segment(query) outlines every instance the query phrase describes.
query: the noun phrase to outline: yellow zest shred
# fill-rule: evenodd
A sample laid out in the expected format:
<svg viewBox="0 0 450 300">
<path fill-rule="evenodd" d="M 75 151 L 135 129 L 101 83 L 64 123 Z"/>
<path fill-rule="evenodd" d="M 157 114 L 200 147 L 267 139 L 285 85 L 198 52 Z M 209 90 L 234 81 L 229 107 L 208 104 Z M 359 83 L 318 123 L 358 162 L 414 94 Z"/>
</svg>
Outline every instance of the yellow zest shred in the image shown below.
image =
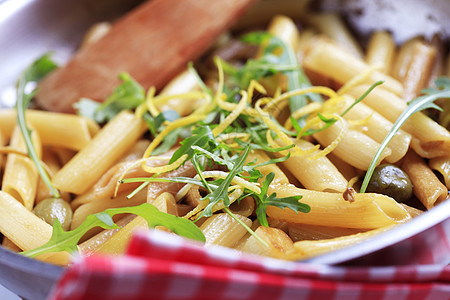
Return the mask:
<svg viewBox="0 0 450 300">
<path fill-rule="evenodd" d="M 148 110 L 153 117 L 159 116 L 160 112 L 156 107 L 154 101 L 156 89 L 153 85 L 148 91 L 147 93 L 146 100 L 145 102 Z"/>
<path fill-rule="evenodd" d="M 148 158 L 151 154 L 166 136 L 172 131 L 177 128 L 182 127 L 198 122 L 206 117 L 206 115 L 194 115 L 190 115 L 176 120 L 172 122 L 169 122 L 168 124 L 162 132 L 155 137 L 146 150 L 144 154 L 144 158 Z"/>
<path fill-rule="evenodd" d="M 129 164 L 127 168 L 124 170 L 118 179 L 116 184 L 113 196 L 113 198 L 117 197 L 119 187 L 120 187 L 121 182 L 130 169 L 143 163 L 148 159 L 143 158 L 141 159 Z"/>
<path fill-rule="evenodd" d="M 247 105 L 247 98 L 248 100 L 247 94 L 245 91 L 241 91 L 242 98 L 241 99 L 235 110 L 232 111 L 217 127 L 212 130 L 213 135 L 216 136 L 225 130 L 234 120 L 238 118 Z"/>
<path fill-rule="evenodd" d="M 145 163 L 148 159 L 148 158 L 143 162 L 142 167 L 143 170 L 150 173 L 164 173 L 172 171 L 176 169 L 183 164 L 186 159 L 189 156 L 186 154 L 182 155 L 182 156 L 172 163 L 164 166 L 156 167 L 150 167 L 145 164 Z"/>
<path fill-rule="evenodd" d="M 218 86 L 214 99 L 214 103 L 217 103 L 220 98 L 222 98 L 224 85 L 224 73 L 222 63 L 220 58 L 215 56 L 214 61 L 218 71 Z"/>
<path fill-rule="evenodd" d="M 216 139 L 217 142 L 221 143 L 225 143 L 228 141 L 232 141 L 235 139 L 239 139 L 243 141 L 247 141 L 250 137 L 250 134 L 248 133 L 239 133 L 235 132 L 237 133 L 220 134 Z M 234 143 L 227 143 L 228 146 L 233 148 L 234 147 L 240 147 L 238 143 L 232 142 Z"/>
<path fill-rule="evenodd" d="M 312 86 L 314 87 L 310 87 L 298 89 L 287 92 L 284 93 L 279 96 L 274 98 L 269 102 L 265 108 L 265 111 L 269 111 L 273 105 L 277 104 L 279 102 L 284 101 L 294 96 L 303 95 L 311 93 L 316 93 L 324 95 L 330 97 L 328 98 L 333 98 L 338 96 L 338 94 L 333 90 L 327 87 L 321 86 Z"/>
<path fill-rule="evenodd" d="M 274 141 L 271 135 L 271 131 L 269 130 L 267 130 L 266 134 L 266 138 L 268 143 L 270 147 L 274 149 L 282 147 L 283 146 L 279 145 L 276 141 Z M 289 153 L 289 151 L 287 150 L 282 150 L 284 151 L 279 151 L 280 154 L 284 156 L 288 155 Z"/>
<path fill-rule="evenodd" d="M 254 90 L 255 90 L 262 94 L 267 94 L 267 92 L 265 88 L 258 82 L 254 80 L 251 80 L 249 86 L 247 90 L 248 96 L 248 103 L 251 104 L 252 99 Z"/>
<path fill-rule="evenodd" d="M 167 103 L 169 100 L 174 99 L 180 99 L 193 100 L 197 99 L 208 98 L 208 94 L 207 96 L 204 92 L 198 91 L 190 91 L 192 92 L 181 93 L 183 94 L 163 95 L 159 95 L 154 98 L 153 101 L 155 105 L 161 105 Z"/>
<path fill-rule="evenodd" d="M 359 176 L 356 176 L 352 178 L 348 181 L 347 188 L 353 187 L 358 180 L 359 180 Z"/>
<path fill-rule="evenodd" d="M 198 218 L 199 215 L 203 209 L 207 206 L 208 202 L 207 201 L 203 201 L 198 205 L 196 207 L 183 217 L 184 218 L 193 220 Z M 232 193 L 228 195 L 231 204 L 237 200 L 242 194 L 244 189 L 240 188 L 235 188 L 232 192 Z M 213 213 L 224 208 L 225 208 L 225 206 L 222 201 L 220 201 L 213 206 L 212 211 Z"/>
<path fill-rule="evenodd" d="M 356 120 L 348 120 L 348 123 L 353 126 L 363 126 L 367 124 L 372 117 L 374 113 L 372 112 L 370 115 L 362 119 Z"/>
<path fill-rule="evenodd" d="M 322 106 L 322 104 L 317 102 L 312 102 L 301 108 L 291 114 L 293 118 L 297 120 L 298 119 L 311 113 L 319 111 Z M 285 122 L 284 127 L 285 129 L 290 130 L 292 127 L 291 119 L 287 118 Z"/>
<path fill-rule="evenodd" d="M 0 154 L 14 154 L 26 157 L 28 157 L 28 153 L 24 152 L 8 146 L 2 146 L 4 147 L 0 147 Z"/>
<path fill-rule="evenodd" d="M 322 150 L 317 152 L 313 155 L 307 158 L 313 160 L 314 160 L 325 156 L 333 151 L 338 145 L 341 141 L 345 133 L 348 129 L 348 124 L 340 115 L 335 114 L 335 115 L 331 116 L 337 118 L 339 120 L 336 122 L 342 122 L 343 125 L 338 135 L 335 139 L 335 140 Z M 331 117 L 330 116 L 326 116 L 329 117 Z"/>
<path fill-rule="evenodd" d="M 249 190 L 258 194 L 261 193 L 258 183 L 253 183 L 249 182 L 242 178 L 237 176 L 236 176 L 232 179 L 231 184 L 241 186 L 239 187 L 245 188 Z M 206 171 L 202 173 L 202 174 L 204 178 L 209 178 L 224 179 L 228 176 L 228 172 L 220 171 Z"/>
<path fill-rule="evenodd" d="M 300 148 L 296 145 L 293 142 L 281 129 L 275 122 L 271 120 L 270 115 L 266 112 L 263 111 L 260 106 L 265 100 L 266 102 L 265 98 L 258 100 L 255 105 L 256 110 L 260 113 L 260 117 L 268 127 L 270 131 L 271 129 L 286 146 L 291 145 L 294 147 L 290 149 L 293 156 L 294 155 L 295 156 L 309 154 L 315 151 L 308 150 L 304 150 Z"/>
<path fill-rule="evenodd" d="M 371 75 L 375 72 L 381 70 L 382 66 L 378 64 L 377 65 L 373 65 L 368 67 L 365 71 L 356 75 L 345 83 L 337 92 L 337 94 L 342 95 L 346 93 L 353 88 L 363 83 L 365 83 L 370 80 Z"/>
</svg>

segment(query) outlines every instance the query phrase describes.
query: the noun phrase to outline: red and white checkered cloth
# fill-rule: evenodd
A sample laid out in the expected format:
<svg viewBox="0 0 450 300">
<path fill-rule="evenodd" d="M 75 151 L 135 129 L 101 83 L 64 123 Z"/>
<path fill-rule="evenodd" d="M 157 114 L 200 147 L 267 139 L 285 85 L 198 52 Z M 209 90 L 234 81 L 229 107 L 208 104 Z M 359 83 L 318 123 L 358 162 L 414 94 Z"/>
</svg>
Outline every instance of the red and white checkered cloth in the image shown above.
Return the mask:
<svg viewBox="0 0 450 300">
<path fill-rule="evenodd" d="M 155 230 L 148 233 L 137 233 L 132 240 L 126 255 L 114 258 L 97 256 L 79 258 L 64 274 L 50 296 L 50 300 L 109 299 L 131 299 L 253 299 L 258 300 L 271 299 L 359 299 L 363 300 L 378 299 L 450 299 L 450 267 L 439 265 L 423 265 L 388 267 L 341 267 L 284 261 L 246 255 L 233 250 L 220 247 L 204 248 L 173 235 Z"/>
</svg>

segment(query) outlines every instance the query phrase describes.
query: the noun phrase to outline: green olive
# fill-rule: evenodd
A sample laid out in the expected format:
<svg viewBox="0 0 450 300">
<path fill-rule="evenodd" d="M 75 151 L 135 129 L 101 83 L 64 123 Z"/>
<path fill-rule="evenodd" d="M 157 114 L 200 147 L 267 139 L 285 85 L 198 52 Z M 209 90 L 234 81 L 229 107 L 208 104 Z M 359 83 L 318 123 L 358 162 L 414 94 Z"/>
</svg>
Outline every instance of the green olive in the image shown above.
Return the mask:
<svg viewBox="0 0 450 300">
<path fill-rule="evenodd" d="M 393 198 L 398 202 L 402 203 L 408 201 L 412 196 L 413 190 L 413 186 L 407 174 L 397 166 L 388 164 L 383 164 L 376 167 L 366 190 L 366 192 L 380 193 L 389 196 Z"/>
<path fill-rule="evenodd" d="M 37 216 L 41 218 L 52 226 L 55 219 L 58 219 L 62 226 L 63 230 L 68 230 L 72 221 L 72 217 L 73 213 L 69 203 L 59 198 L 47 198 L 36 205 L 33 211 Z"/>
</svg>

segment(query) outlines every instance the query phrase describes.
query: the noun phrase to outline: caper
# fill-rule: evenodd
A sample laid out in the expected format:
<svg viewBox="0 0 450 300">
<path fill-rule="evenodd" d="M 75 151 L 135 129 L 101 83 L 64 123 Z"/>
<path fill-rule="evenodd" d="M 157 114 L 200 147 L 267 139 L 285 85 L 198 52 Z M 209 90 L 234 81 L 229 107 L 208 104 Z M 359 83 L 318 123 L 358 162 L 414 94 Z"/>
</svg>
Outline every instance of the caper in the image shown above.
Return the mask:
<svg viewBox="0 0 450 300">
<path fill-rule="evenodd" d="M 397 166 L 389 164 L 383 164 L 376 167 L 367 187 L 366 192 L 380 193 L 389 196 L 393 198 L 398 202 L 404 202 L 411 198 L 413 190 L 413 186 L 407 174 Z"/>
<path fill-rule="evenodd" d="M 37 216 L 41 218 L 52 226 L 55 219 L 58 219 L 62 226 L 63 230 L 68 230 L 70 226 L 72 219 L 73 213 L 69 203 L 60 198 L 47 198 L 38 203 L 34 208 L 33 211 Z"/>
</svg>

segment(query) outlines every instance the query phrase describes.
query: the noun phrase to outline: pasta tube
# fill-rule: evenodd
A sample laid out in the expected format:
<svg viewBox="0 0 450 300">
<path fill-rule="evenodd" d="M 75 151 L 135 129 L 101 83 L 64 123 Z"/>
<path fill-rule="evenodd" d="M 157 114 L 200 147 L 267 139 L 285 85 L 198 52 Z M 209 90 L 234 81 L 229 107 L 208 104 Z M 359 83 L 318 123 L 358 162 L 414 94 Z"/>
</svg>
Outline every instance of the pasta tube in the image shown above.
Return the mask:
<svg viewBox="0 0 450 300">
<path fill-rule="evenodd" d="M 86 146 L 86 145 L 98 131 L 99 127 L 95 121 L 82 117 L 74 115 L 34 110 L 26 110 L 27 123 L 36 130 L 42 141 L 42 145 L 48 145 L 67 148 L 74 150 L 79 150 Z M 0 109 L 0 129 L 6 138 L 10 137 L 16 124 L 17 112 L 12 109 Z"/>
<path fill-rule="evenodd" d="M 2 184 L 2 190 L 8 193 L 23 204 L 27 209 L 31 210 L 34 206 L 38 183 L 39 175 L 36 167 L 33 162 L 28 156 L 16 154 L 9 154 L 7 158 Z M 23 153 L 27 153 L 27 149 L 20 130 L 17 126 L 12 135 L 10 143 L 10 147 Z M 33 131 L 32 136 L 33 145 L 37 155 L 40 158 L 42 150 L 39 138 L 35 131 Z"/>
<path fill-rule="evenodd" d="M 304 156 L 293 156 L 281 164 L 292 173 L 299 181 L 306 188 L 318 191 L 339 192 L 343 192 L 347 189 L 348 182 L 335 166 L 330 161 L 327 157 L 321 157 L 317 159 L 311 159 L 309 154 Z M 304 140 L 298 140 L 294 142 L 303 150 L 312 148 L 314 145 Z"/>
<path fill-rule="evenodd" d="M 320 39 L 319 39 L 314 42 L 306 53 L 303 62 L 305 68 L 312 71 L 326 76 L 341 84 L 345 83 L 351 79 L 367 71 L 369 67 L 366 63 L 361 60 L 356 58 L 344 50 L 333 44 Z M 383 87 L 388 90 L 397 95 L 402 95 L 403 92 L 403 88 L 400 82 L 391 77 L 379 72 L 374 72 L 367 81 L 370 84 L 379 80 L 385 80 Z"/>
<path fill-rule="evenodd" d="M 352 228 L 334 227 L 322 226 L 318 225 L 314 225 L 295 223 L 288 223 L 288 229 L 289 235 L 293 241 L 310 240 L 318 240 L 329 239 L 349 235 L 358 233 L 364 231 L 364 230 Z"/>
<path fill-rule="evenodd" d="M 416 37 L 407 41 L 401 45 L 397 54 L 395 58 L 394 63 L 392 69 L 392 76 L 401 82 L 403 82 L 407 72 L 408 67 L 412 58 L 413 49 L 415 44 L 423 42 L 421 37 Z"/>
<path fill-rule="evenodd" d="M 413 185 L 413 191 L 416 196 L 428 210 L 443 201 L 448 197 L 448 190 L 439 180 L 433 172 L 423 160 L 414 151 L 409 151 L 405 158 L 402 165 L 403 169 L 408 175 Z"/>
<path fill-rule="evenodd" d="M 284 232 L 280 229 L 262 226 L 260 226 L 255 230 L 255 234 L 259 236 L 263 240 L 267 243 L 268 247 L 264 245 L 253 236 L 250 236 L 246 241 L 240 248 L 239 250 L 243 252 L 272 257 L 282 257 L 286 252 L 290 251 L 293 247 L 293 243 L 290 237 Z"/>
<path fill-rule="evenodd" d="M 443 127 L 421 112 L 414 113 L 403 125 L 402 129 L 412 135 L 411 145 L 415 151 L 423 157 L 429 158 L 447 155 L 450 151 L 450 133 Z M 407 104 L 399 97 L 383 89 L 376 88 L 364 98 L 364 103 L 366 104 L 390 121 L 394 123 L 404 110 Z M 360 85 L 349 90 L 348 93 L 355 97 L 359 97 L 368 89 L 369 85 Z"/>
<path fill-rule="evenodd" d="M 388 226 L 378 229 L 372 230 L 365 232 L 326 240 L 308 241 L 301 241 L 295 242 L 293 246 L 293 250 L 286 254 L 286 259 L 294 260 L 299 259 L 304 259 L 312 257 L 345 247 L 360 243 L 366 240 L 382 233 L 390 229 L 393 226 Z"/>
<path fill-rule="evenodd" d="M 350 129 L 345 129 L 344 126 L 349 126 L 344 123 L 344 119 L 335 123 L 326 129 L 316 133 L 313 135 L 319 142 L 319 143 L 325 147 L 333 143 L 343 131 L 342 138 L 332 153 L 349 164 L 361 170 L 367 170 L 372 160 L 380 145 L 368 136 L 356 130 Z M 392 151 L 389 147 L 386 147 L 383 152 L 380 161 L 385 158 L 391 155 Z"/>
<path fill-rule="evenodd" d="M 263 166 L 256 168 L 261 172 L 264 177 L 259 180 L 260 184 L 269 173 L 273 172 L 275 176 L 272 182 L 274 184 L 288 184 L 289 180 L 282 170 L 275 164 L 271 164 Z M 257 164 L 265 163 L 270 160 L 270 157 L 264 152 L 260 150 L 251 150 L 246 160 L 246 163 L 253 162 Z"/>
<path fill-rule="evenodd" d="M 444 157 L 439 157 L 431 159 L 430 158 L 429 164 L 430 168 L 439 172 L 443 177 L 447 189 L 450 189 L 450 156 L 442 156 Z"/>
<path fill-rule="evenodd" d="M 392 65 L 394 60 L 394 56 L 396 51 L 396 47 L 395 42 L 390 33 L 385 31 L 379 31 L 372 34 L 369 41 L 367 48 L 367 52 L 365 60 L 370 65 L 376 66 L 380 66 L 380 71 L 384 73 L 389 75 L 391 70 Z"/>
<path fill-rule="evenodd" d="M 335 13 L 322 13 L 318 14 L 309 14 L 306 21 L 310 24 L 320 32 L 324 34 L 331 39 L 338 45 L 353 55 L 354 57 L 361 58 L 363 57 L 363 52 L 361 47 L 354 37 L 350 32 L 340 16 Z"/>
<path fill-rule="evenodd" d="M 429 81 L 436 57 L 436 49 L 432 46 L 421 43 L 415 43 L 412 50 L 412 56 L 405 75 L 403 82 L 404 90 L 402 99 L 407 102 L 413 99 L 420 94 L 420 91 L 427 86 Z"/>
<path fill-rule="evenodd" d="M 101 130 L 88 145 L 79 152 L 54 176 L 53 181 L 55 187 L 61 190 L 77 194 L 81 194 L 85 192 L 101 177 L 103 173 L 115 163 L 127 150 L 129 150 L 145 131 L 146 127 L 145 123 L 142 119 L 138 119 L 131 113 L 127 111 L 122 111 Z"/>
<path fill-rule="evenodd" d="M 363 103 L 358 103 L 350 110 L 345 114 L 344 118 L 348 120 L 358 121 L 363 120 L 362 124 L 359 126 L 364 134 L 368 136 L 378 143 L 382 142 L 392 127 L 393 124 L 381 115 L 368 106 Z M 411 140 L 411 135 L 403 130 L 399 130 L 388 144 L 388 146 L 391 150 L 391 154 L 385 158 L 387 162 L 394 163 L 400 160 L 406 153 L 408 151 Z M 356 99 L 349 96 L 345 96 L 343 101 L 344 103 L 344 107 L 350 107 Z"/>
<path fill-rule="evenodd" d="M 298 195 L 302 195 L 300 202 L 308 204 L 311 208 L 309 213 L 297 213 L 290 209 L 283 209 L 271 206 L 267 207 L 267 215 L 272 218 L 287 221 L 285 222 L 349 228 L 373 229 L 400 223 L 407 221 L 411 218 L 408 212 L 399 204 L 393 199 L 384 195 L 368 193 L 355 193 L 355 202 L 350 202 L 343 199 L 342 194 L 313 191 L 299 188 L 292 185 L 274 185 L 269 188 L 268 194 L 275 192 L 278 197 L 285 197 Z"/>
<path fill-rule="evenodd" d="M 232 247 L 247 233 L 246 229 L 229 215 L 225 213 L 219 213 L 221 214 L 216 214 L 208 218 L 200 227 L 204 234 L 206 239 L 205 245 L 218 245 L 228 247 Z M 239 215 L 236 215 L 237 218 L 248 226 L 250 227 L 252 223 L 250 219 Z"/>
<path fill-rule="evenodd" d="M 40 246 L 49 241 L 52 233 L 52 226 L 48 224 L 25 207 L 16 199 L 4 191 L 0 191 L 0 232 L 11 240 L 15 244 L 23 250 L 31 250 Z"/>
</svg>

